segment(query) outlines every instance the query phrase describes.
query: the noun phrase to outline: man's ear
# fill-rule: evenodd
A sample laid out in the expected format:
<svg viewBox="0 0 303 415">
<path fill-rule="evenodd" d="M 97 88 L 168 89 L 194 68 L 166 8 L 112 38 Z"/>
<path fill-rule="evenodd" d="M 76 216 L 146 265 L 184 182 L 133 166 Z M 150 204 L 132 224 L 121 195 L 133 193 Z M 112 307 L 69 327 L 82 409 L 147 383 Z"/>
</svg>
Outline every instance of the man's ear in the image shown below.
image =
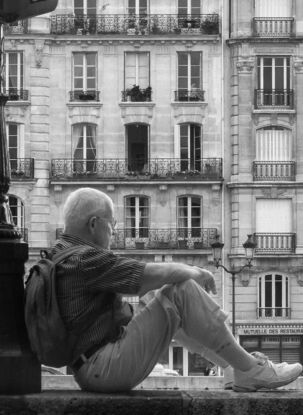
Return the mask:
<svg viewBox="0 0 303 415">
<path fill-rule="evenodd" d="M 88 225 L 89 231 L 93 233 L 95 231 L 97 223 L 97 218 L 94 216 L 90 218 L 88 222 Z"/>
</svg>

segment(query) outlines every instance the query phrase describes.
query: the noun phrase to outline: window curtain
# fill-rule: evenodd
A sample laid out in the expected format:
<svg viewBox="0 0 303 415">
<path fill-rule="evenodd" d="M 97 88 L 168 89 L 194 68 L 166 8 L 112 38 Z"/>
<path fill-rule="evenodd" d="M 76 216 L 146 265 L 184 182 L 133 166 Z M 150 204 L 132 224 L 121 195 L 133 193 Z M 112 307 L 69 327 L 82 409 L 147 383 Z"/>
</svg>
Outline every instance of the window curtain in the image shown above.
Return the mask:
<svg viewBox="0 0 303 415">
<path fill-rule="evenodd" d="M 292 11 L 292 0 L 255 0 L 255 17 L 291 17 Z"/>
<path fill-rule="evenodd" d="M 256 161 L 292 161 L 292 134 L 290 130 L 282 129 L 284 130 L 268 129 L 261 129 L 257 131 L 256 140 Z"/>
<path fill-rule="evenodd" d="M 96 131 L 94 126 L 90 125 L 76 125 L 73 129 L 73 142 L 75 146 L 73 150 L 74 172 L 79 173 L 95 172 L 96 170 Z"/>
</svg>

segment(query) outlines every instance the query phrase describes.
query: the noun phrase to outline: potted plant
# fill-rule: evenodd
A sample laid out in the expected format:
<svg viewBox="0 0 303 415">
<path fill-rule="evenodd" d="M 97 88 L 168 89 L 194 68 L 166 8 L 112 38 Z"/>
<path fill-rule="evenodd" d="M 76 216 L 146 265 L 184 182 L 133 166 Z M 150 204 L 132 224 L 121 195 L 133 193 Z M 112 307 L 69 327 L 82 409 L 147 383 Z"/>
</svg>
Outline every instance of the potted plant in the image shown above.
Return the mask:
<svg viewBox="0 0 303 415">
<path fill-rule="evenodd" d="M 135 245 L 136 249 L 144 249 L 145 245 L 144 241 L 135 241 Z"/>
<path fill-rule="evenodd" d="M 194 249 L 202 249 L 203 247 L 203 245 L 202 241 L 195 241 L 194 244 Z"/>
<path fill-rule="evenodd" d="M 135 16 L 134 18 L 133 16 L 129 18 L 128 23 L 127 34 L 130 35 L 135 35 L 136 33 L 136 23 Z"/>
<path fill-rule="evenodd" d="M 188 246 L 187 241 L 188 240 L 182 239 L 178 241 L 179 248 L 182 249 L 187 249 Z"/>
<path fill-rule="evenodd" d="M 201 24 L 202 33 L 209 34 L 218 34 L 219 29 L 219 25 L 218 20 L 215 20 L 210 18 L 206 18 Z"/>
</svg>

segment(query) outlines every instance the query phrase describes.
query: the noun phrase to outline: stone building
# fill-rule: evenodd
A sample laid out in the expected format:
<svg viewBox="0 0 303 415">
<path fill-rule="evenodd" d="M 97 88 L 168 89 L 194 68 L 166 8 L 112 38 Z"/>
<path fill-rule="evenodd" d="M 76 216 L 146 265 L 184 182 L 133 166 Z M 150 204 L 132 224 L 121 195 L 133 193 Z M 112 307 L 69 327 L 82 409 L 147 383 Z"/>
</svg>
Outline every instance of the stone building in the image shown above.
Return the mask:
<svg viewBox="0 0 303 415">
<path fill-rule="evenodd" d="M 79 187 L 88 186 L 107 192 L 116 204 L 117 230 L 111 247 L 115 252 L 147 261 L 174 261 L 210 267 L 211 245 L 216 235 L 222 233 L 222 131 L 223 125 L 222 104 L 222 39 L 221 35 L 222 7 L 221 0 L 210 1 L 184 0 L 165 2 L 158 0 L 114 0 L 107 2 L 96 0 L 59 0 L 58 7 L 53 13 L 18 22 L 5 27 L 5 63 L 4 86 L 9 98 L 6 108 L 7 133 L 12 172 L 12 184 L 10 188 L 10 203 L 16 224 L 23 232 L 30 246 L 30 264 L 38 255 L 40 249 L 51 245 L 62 231 L 62 206 L 68 194 Z M 183 374 L 201 374 L 205 367 L 205 362 L 173 343 L 163 361 Z M 220 276 L 218 272 L 219 301 L 221 301 Z"/>
<path fill-rule="evenodd" d="M 227 110 L 230 110 L 230 153 L 228 157 L 230 173 L 226 182 L 229 213 L 225 212 L 225 225 L 229 235 L 227 240 L 230 245 L 230 259 L 237 263 L 243 250 L 241 246 L 248 233 L 254 234 L 257 245 L 254 265 L 249 272 L 243 272 L 236 282 L 236 331 L 241 343 L 249 350 L 261 350 L 276 361 L 302 361 L 302 329 L 303 306 L 302 302 L 303 286 L 302 280 L 303 214 L 302 210 L 303 194 L 302 170 L 303 152 L 301 141 L 302 123 L 303 75 L 303 6 L 301 0 L 239 0 L 232 2 L 229 40 L 227 42 L 230 52 L 230 71 Z"/>
<path fill-rule="evenodd" d="M 38 255 L 40 249 L 50 246 L 62 231 L 62 205 L 69 192 L 82 186 L 89 186 L 108 192 L 116 206 L 117 230 L 111 246 L 115 252 L 149 261 L 177 261 L 206 267 L 215 273 L 218 290 L 217 301 L 229 312 L 235 311 L 235 330 L 237 338 L 249 350 L 261 350 L 276 361 L 303 361 L 302 351 L 303 283 L 302 271 L 303 237 L 303 148 L 301 144 L 303 87 L 303 7 L 300 0 L 173 0 L 167 3 L 156 0 L 73 0 L 59 0 L 58 8 L 52 13 L 16 23 L 5 27 L 5 58 L 4 87 L 9 97 L 6 107 L 7 132 L 12 171 L 10 202 L 16 224 L 22 231 L 30 246 L 30 264 Z M 211 246 L 218 234 L 224 242 L 223 263 L 229 270 L 237 270 L 246 263 L 243 246 L 248 234 L 252 234 L 257 244 L 253 266 L 236 275 L 234 297 L 230 274 L 214 267 Z M 206 362 L 173 342 L 162 362 L 184 375 L 204 374 Z"/>
</svg>

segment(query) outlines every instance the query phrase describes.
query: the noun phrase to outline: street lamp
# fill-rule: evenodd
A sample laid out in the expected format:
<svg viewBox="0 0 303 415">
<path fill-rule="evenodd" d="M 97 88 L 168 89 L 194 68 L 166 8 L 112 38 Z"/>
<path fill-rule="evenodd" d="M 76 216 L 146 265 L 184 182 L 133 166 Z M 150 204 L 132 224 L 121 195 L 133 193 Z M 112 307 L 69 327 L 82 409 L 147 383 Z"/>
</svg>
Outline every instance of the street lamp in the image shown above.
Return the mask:
<svg viewBox="0 0 303 415">
<path fill-rule="evenodd" d="M 213 251 L 213 255 L 216 268 L 222 268 L 228 273 L 232 275 L 232 332 L 235 337 L 235 275 L 239 274 L 246 268 L 251 268 L 252 264 L 251 263 L 253 259 L 256 246 L 255 242 L 252 235 L 248 235 L 248 239 L 242 244 L 245 250 L 245 255 L 247 263 L 239 268 L 235 268 L 232 263 L 231 269 L 227 269 L 224 265 L 221 264 L 222 258 L 222 251 L 225 243 L 219 241 L 219 235 L 216 236 L 216 241 L 213 243 L 211 245 Z"/>
</svg>

